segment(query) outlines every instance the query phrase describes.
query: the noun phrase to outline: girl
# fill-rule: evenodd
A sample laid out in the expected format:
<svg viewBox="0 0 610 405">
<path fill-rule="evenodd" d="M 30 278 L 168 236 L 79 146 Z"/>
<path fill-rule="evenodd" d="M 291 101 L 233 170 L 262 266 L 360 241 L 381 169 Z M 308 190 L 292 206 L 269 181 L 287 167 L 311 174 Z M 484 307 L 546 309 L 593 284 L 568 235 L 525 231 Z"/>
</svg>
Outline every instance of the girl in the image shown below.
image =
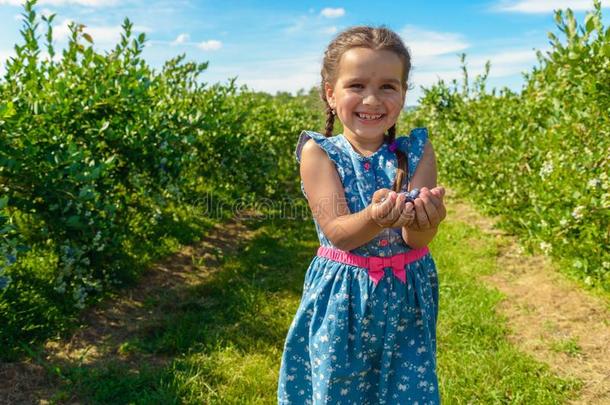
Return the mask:
<svg viewBox="0 0 610 405">
<path fill-rule="evenodd" d="M 438 291 L 436 265 L 427 247 L 447 213 L 443 203 L 444 189 L 436 186 L 436 166 L 434 153 L 425 128 L 414 128 L 408 136 L 395 138 L 396 122 L 404 105 L 410 66 L 410 55 L 398 35 L 386 28 L 354 27 L 341 33 L 329 44 L 323 60 L 321 96 L 328 109 L 325 135 L 309 131 L 302 132 L 297 143 L 296 158 L 300 164 L 301 188 L 310 205 L 321 245 L 307 270 L 301 302 L 287 335 L 281 362 L 278 389 L 278 404 L 440 404 L 436 371 L 436 325 L 438 310 Z M 413 203 L 406 201 L 403 192 L 419 187 L 420 193 Z M 343 123 L 344 134 L 332 136 L 335 116 Z"/>
</svg>

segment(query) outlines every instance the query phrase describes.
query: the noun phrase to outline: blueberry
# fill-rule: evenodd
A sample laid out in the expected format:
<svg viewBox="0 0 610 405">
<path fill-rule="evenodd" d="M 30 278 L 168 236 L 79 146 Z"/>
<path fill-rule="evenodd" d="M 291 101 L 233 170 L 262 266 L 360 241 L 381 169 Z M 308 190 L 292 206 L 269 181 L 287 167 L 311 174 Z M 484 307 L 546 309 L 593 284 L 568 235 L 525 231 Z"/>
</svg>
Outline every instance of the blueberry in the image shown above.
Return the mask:
<svg viewBox="0 0 610 405">
<path fill-rule="evenodd" d="M 418 197 L 419 193 L 420 190 L 418 188 L 414 188 L 414 189 L 408 192 L 403 192 L 399 193 L 402 194 L 406 196 L 405 204 L 407 202 L 412 202 Z M 386 199 L 384 198 L 380 201 L 382 202 Z"/>
<path fill-rule="evenodd" d="M 414 189 L 409 192 L 408 191 L 408 196 L 412 199 L 414 200 L 415 199 L 419 196 L 420 190 L 418 188 L 414 188 Z"/>
<path fill-rule="evenodd" d="M 417 198 L 419 194 L 419 190 L 418 188 L 414 188 L 414 189 L 408 192 L 403 192 L 402 195 L 403 193 L 406 197 L 405 203 L 406 202 L 412 202 Z"/>
</svg>

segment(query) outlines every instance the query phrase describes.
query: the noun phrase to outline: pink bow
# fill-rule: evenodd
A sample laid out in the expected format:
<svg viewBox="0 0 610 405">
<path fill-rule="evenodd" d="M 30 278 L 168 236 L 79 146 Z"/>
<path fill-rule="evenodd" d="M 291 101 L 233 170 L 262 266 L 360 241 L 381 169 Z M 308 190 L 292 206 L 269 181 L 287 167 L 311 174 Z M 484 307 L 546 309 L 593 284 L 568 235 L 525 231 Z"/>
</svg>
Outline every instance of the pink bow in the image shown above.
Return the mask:
<svg viewBox="0 0 610 405">
<path fill-rule="evenodd" d="M 405 284 L 406 282 L 406 272 L 405 267 L 406 263 L 404 257 L 400 255 L 395 255 L 390 257 L 368 257 L 369 262 L 368 271 L 369 276 L 376 285 L 383 276 L 385 267 L 391 267 L 394 275 Z"/>
</svg>

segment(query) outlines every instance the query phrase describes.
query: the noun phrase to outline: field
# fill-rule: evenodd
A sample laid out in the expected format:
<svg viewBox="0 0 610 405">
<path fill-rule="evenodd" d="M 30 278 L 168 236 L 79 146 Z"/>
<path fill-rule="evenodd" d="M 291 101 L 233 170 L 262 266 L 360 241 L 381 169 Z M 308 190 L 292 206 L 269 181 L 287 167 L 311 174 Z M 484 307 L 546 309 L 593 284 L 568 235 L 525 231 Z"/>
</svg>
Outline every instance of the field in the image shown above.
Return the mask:
<svg viewBox="0 0 610 405">
<path fill-rule="evenodd" d="M 230 84 L 201 84 L 207 65 L 188 62 L 183 56 L 167 61 L 160 71 L 153 70 L 141 56 L 145 35 L 132 36 L 132 23 L 126 18 L 121 40 L 109 54 L 97 54 L 83 25 L 71 24 L 71 40 L 59 59 L 54 59 L 52 17 L 37 17 L 35 2 L 26 2 L 22 40 L 0 83 L 0 346 L 0 402 L 169 403 L 273 403 L 283 341 L 302 292 L 304 273 L 318 243 L 307 203 L 301 195 L 294 148 L 300 130 L 323 128 L 324 117 L 315 89 L 295 95 L 259 93 Z M 432 245 L 441 278 L 441 315 L 439 319 L 439 377 L 447 403 L 602 403 L 609 398 L 610 284 L 610 28 L 603 26 L 599 1 L 580 25 L 570 11 L 556 13 L 557 24 L 566 38 L 550 37 L 554 47 L 528 75 L 522 93 L 486 88 L 486 74 L 470 80 L 463 55 L 463 81 L 437 84 L 427 89 L 419 107 L 403 113 L 398 124 L 399 134 L 414 126 L 427 126 L 439 160 L 439 183 L 448 187 L 448 216 Z M 37 38 L 41 24 L 46 27 L 44 41 Z M 300 214 L 291 218 L 280 205 Z"/>
</svg>

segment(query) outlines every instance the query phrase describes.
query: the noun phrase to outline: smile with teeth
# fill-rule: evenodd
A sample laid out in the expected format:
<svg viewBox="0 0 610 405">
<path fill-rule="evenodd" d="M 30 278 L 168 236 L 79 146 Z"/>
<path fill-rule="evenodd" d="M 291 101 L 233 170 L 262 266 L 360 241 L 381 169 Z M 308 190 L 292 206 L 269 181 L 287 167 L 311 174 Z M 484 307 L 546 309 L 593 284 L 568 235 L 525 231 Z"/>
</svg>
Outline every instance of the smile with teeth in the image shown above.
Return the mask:
<svg viewBox="0 0 610 405">
<path fill-rule="evenodd" d="M 378 120 L 384 115 L 382 114 L 371 114 L 361 113 L 357 112 L 356 115 L 360 118 L 366 120 L 372 120 L 370 121 Z"/>
</svg>

